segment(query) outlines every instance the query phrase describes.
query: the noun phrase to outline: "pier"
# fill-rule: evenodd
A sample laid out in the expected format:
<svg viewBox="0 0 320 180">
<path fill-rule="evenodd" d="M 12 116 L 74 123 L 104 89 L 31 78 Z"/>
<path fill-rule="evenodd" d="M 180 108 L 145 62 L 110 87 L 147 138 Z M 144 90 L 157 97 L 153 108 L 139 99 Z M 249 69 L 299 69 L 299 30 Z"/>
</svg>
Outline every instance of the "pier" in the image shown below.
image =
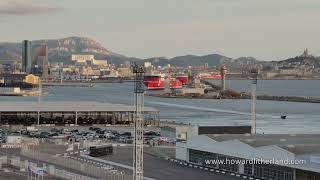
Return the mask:
<svg viewBox="0 0 320 180">
<path fill-rule="evenodd" d="M 39 103 L 30 101 L 30 102 L 25 101 L 21 102 L 2 102 L 0 104 L 0 125 L 71 125 L 82 125 L 103 124 L 118 125 L 116 124 L 131 125 L 134 121 L 134 117 L 135 111 L 134 106 L 120 104 L 102 103 L 98 102 L 66 101 L 45 102 Z M 146 107 L 144 113 L 145 121 L 145 125 L 150 125 L 159 126 L 159 110 L 150 107 Z"/>
</svg>

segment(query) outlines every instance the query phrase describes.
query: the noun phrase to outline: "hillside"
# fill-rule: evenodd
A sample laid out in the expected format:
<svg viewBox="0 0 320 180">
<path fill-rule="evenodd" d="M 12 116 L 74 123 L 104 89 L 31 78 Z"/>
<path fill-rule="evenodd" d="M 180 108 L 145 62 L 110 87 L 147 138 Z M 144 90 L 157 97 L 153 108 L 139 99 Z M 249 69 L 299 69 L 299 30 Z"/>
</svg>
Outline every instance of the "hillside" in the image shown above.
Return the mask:
<svg viewBox="0 0 320 180">
<path fill-rule="evenodd" d="M 234 59 L 221 55 L 217 54 L 212 54 L 201 56 L 191 55 L 179 56 L 172 58 L 157 57 L 145 59 L 143 59 L 132 57 L 127 57 L 110 51 L 105 48 L 99 43 L 89 38 L 83 37 L 78 37 L 74 36 L 60 39 L 38 40 L 32 41 L 33 46 L 45 42 L 48 44 L 49 54 L 49 62 L 59 62 L 70 63 L 70 58 L 71 54 L 94 54 L 96 59 L 106 59 L 110 63 L 118 65 L 123 64 L 127 61 L 137 61 L 141 63 L 148 61 L 157 66 L 164 66 L 168 64 L 175 66 L 185 67 L 190 66 L 205 65 L 206 63 L 210 66 L 232 65 L 236 66 L 240 64 L 252 64 L 257 63 L 256 59 L 249 57 L 245 57 Z M 21 43 L 0 43 L 0 60 L 21 59 Z"/>
<path fill-rule="evenodd" d="M 116 62 L 117 61 L 125 61 L 121 59 L 126 59 L 124 56 L 117 54 L 106 49 L 99 43 L 91 39 L 83 37 L 69 37 L 67 38 L 60 39 L 38 40 L 32 41 L 32 44 L 35 45 L 45 42 L 48 44 L 49 56 L 49 62 L 67 62 L 70 58 L 71 54 L 91 54 L 95 55 L 96 59 L 107 59 L 112 62 L 114 58 Z M 21 43 L 0 43 L 0 59 L 14 59 L 21 58 Z"/>
<path fill-rule="evenodd" d="M 284 66 L 288 64 L 293 65 L 299 66 L 303 65 L 308 66 L 314 66 L 314 68 L 320 68 L 320 57 L 308 56 L 296 56 L 298 57 L 290 58 L 285 60 L 274 62 L 281 66 L 284 65 Z"/>
</svg>

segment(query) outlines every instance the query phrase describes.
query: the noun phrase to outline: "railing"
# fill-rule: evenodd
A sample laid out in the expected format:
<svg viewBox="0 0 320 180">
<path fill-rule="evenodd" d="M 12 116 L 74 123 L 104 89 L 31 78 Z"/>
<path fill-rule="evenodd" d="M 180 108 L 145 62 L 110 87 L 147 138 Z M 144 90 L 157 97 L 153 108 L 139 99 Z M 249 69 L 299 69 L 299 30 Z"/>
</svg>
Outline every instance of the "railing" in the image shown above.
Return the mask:
<svg viewBox="0 0 320 180">
<path fill-rule="evenodd" d="M 114 180 L 112 179 L 123 180 L 129 180 L 133 179 L 131 175 L 125 174 L 121 174 L 119 173 L 115 174 L 107 170 L 105 170 L 97 166 L 80 162 L 69 158 L 49 155 L 51 154 L 40 153 L 37 151 L 32 151 L 29 149 L 25 149 L 25 148 L 21 150 L 21 155 L 32 159 L 36 159 L 45 162 L 61 167 L 79 172 L 81 172 L 82 175 L 86 175 L 90 177 L 109 180 L 109 179 Z"/>
</svg>

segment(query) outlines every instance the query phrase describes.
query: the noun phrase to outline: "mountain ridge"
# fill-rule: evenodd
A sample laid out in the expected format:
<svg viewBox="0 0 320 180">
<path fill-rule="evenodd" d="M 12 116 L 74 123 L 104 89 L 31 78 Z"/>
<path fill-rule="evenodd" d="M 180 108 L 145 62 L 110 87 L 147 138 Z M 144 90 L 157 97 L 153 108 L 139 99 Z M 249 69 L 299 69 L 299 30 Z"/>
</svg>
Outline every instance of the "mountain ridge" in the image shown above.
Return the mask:
<svg viewBox="0 0 320 180">
<path fill-rule="evenodd" d="M 100 43 L 90 38 L 86 37 L 74 36 L 64 38 L 56 39 L 48 39 L 36 40 L 32 41 L 33 45 L 44 43 L 48 43 L 49 57 L 49 62 L 58 62 L 71 63 L 70 58 L 71 54 L 93 54 L 96 59 L 106 60 L 110 63 L 117 65 L 123 64 L 127 62 L 137 61 L 138 63 L 149 62 L 156 66 L 164 66 L 168 64 L 175 66 L 187 67 L 188 66 L 202 66 L 206 64 L 209 66 L 218 66 L 225 65 L 234 67 L 244 65 L 253 65 L 261 63 L 265 63 L 268 61 L 260 61 L 255 58 L 250 56 L 246 57 L 231 58 L 220 54 L 215 53 L 206 55 L 193 55 L 189 54 L 170 58 L 162 57 L 153 57 L 145 59 L 133 57 L 129 57 L 111 51 L 107 49 Z M 0 60 L 21 59 L 21 43 L 9 42 L 0 42 Z M 279 61 L 269 61 L 275 63 L 279 63 L 290 62 L 291 57 L 290 59 Z M 312 61 L 315 65 L 320 66 L 320 63 L 316 63 L 319 58 L 314 57 Z M 299 58 L 298 61 L 304 61 L 304 59 Z"/>
</svg>

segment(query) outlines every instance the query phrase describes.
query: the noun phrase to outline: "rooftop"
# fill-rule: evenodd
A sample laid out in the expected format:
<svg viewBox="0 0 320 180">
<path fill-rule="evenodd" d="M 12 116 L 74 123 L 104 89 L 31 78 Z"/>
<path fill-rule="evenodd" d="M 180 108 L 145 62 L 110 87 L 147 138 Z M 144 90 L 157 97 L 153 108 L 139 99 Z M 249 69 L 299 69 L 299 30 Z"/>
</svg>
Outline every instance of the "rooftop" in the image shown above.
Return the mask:
<svg viewBox="0 0 320 180">
<path fill-rule="evenodd" d="M 254 135 L 248 134 L 225 134 L 213 135 L 211 134 L 207 136 L 218 142 L 233 140 L 238 140 L 253 147 L 258 147 L 274 145 L 280 147 L 289 151 L 295 154 L 318 153 L 320 153 L 320 144 L 319 140 L 320 138 L 320 134 L 258 134 Z"/>
<path fill-rule="evenodd" d="M 47 101 L 39 103 L 35 101 L 0 101 L 0 112 L 39 112 L 37 111 L 46 112 L 101 112 L 131 112 L 135 111 L 134 105 L 117 104 L 109 103 L 105 103 L 89 101 Z M 149 107 L 145 107 L 144 111 L 149 112 L 160 112 L 157 109 Z"/>
</svg>

